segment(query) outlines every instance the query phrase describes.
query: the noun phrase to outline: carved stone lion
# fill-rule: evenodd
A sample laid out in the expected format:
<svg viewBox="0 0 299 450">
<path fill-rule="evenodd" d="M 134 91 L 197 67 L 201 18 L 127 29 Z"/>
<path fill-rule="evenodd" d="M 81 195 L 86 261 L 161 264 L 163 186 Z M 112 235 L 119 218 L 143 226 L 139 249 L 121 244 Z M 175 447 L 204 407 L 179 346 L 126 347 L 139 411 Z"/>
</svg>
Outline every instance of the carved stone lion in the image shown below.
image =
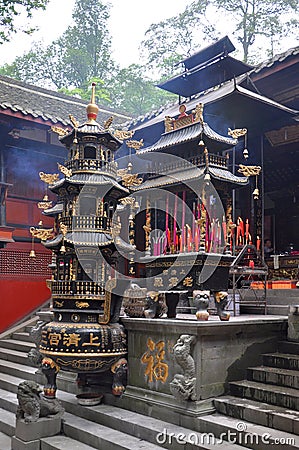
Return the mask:
<svg viewBox="0 0 299 450">
<path fill-rule="evenodd" d="M 36 382 L 32 381 L 24 381 L 19 384 L 17 394 L 17 398 L 19 403 L 16 414 L 16 419 L 23 419 L 27 422 L 35 422 L 41 417 L 46 417 L 57 414 L 62 414 L 64 410 L 61 405 L 57 399 L 47 399 L 41 395 L 42 389 Z"/>
</svg>

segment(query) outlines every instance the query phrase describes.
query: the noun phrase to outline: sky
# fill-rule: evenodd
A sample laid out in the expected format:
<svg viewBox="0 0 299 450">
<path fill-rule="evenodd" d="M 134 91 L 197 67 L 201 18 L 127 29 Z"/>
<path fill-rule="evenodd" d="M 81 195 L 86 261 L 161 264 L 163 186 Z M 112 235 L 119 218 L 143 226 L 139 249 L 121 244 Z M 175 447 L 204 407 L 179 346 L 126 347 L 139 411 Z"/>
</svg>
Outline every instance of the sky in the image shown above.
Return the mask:
<svg viewBox="0 0 299 450">
<path fill-rule="evenodd" d="M 139 63 L 139 54 L 138 47 L 144 37 L 144 33 L 152 23 L 158 22 L 182 12 L 191 0 L 151 0 L 147 2 L 140 0 L 102 0 L 106 3 L 111 3 L 109 29 L 112 37 L 113 55 L 115 60 L 121 67 L 125 67 L 132 63 Z M 42 41 L 46 46 L 61 35 L 71 23 L 72 19 L 72 10 L 76 0 L 50 0 L 46 12 L 42 11 L 37 11 L 33 13 L 33 18 L 30 23 L 39 27 L 39 31 L 35 32 L 31 37 L 23 33 L 18 33 L 11 41 L 11 42 L 0 45 L 1 65 L 13 62 L 16 56 L 20 56 L 30 49 L 33 41 Z M 26 21 L 24 17 L 18 23 L 24 24 Z"/>
</svg>

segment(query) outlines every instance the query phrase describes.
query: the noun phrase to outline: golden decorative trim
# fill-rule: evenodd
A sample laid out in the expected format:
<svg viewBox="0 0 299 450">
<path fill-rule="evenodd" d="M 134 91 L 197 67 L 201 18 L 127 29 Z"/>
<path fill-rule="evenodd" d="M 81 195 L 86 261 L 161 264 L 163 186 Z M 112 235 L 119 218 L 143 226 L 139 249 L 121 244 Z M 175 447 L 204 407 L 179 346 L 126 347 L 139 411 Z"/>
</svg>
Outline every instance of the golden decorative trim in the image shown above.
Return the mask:
<svg viewBox="0 0 299 450">
<path fill-rule="evenodd" d="M 120 198 L 120 203 L 122 203 L 124 205 L 128 205 L 133 206 L 135 202 L 135 198 L 131 197 L 125 197 L 121 199 Z"/>
<path fill-rule="evenodd" d="M 121 356 L 126 354 L 127 352 L 124 350 L 120 352 L 111 352 L 113 351 L 103 353 L 97 352 L 86 353 L 84 352 L 70 352 L 72 353 L 57 351 L 57 352 L 44 349 L 41 345 L 40 350 L 43 355 L 60 356 L 77 356 L 82 358 L 83 357 L 100 357 L 98 356 L 104 357 L 108 357 L 112 358 L 116 356 Z"/>
<path fill-rule="evenodd" d="M 74 128 L 78 128 L 79 127 L 79 123 L 72 114 L 69 114 L 69 118 L 71 122 L 74 127 Z"/>
<path fill-rule="evenodd" d="M 76 307 L 80 309 L 84 308 L 88 308 L 90 306 L 88 302 L 86 302 L 76 301 L 75 303 Z"/>
<path fill-rule="evenodd" d="M 69 130 L 68 129 L 64 129 L 60 127 L 56 126 L 52 126 L 51 129 L 54 132 L 60 136 L 64 136 L 68 134 L 69 132 Z"/>
<path fill-rule="evenodd" d="M 204 121 L 203 118 L 203 111 L 204 107 L 203 103 L 199 103 L 198 106 L 197 104 L 194 111 L 192 111 L 194 115 L 194 121 L 196 122 L 200 122 L 202 125 Z"/>
<path fill-rule="evenodd" d="M 65 237 L 67 233 L 68 229 L 66 225 L 62 223 L 59 224 L 59 225 L 62 235 Z"/>
<path fill-rule="evenodd" d="M 239 163 L 239 167 L 238 172 L 242 173 L 243 175 L 247 177 L 251 176 L 255 176 L 259 175 L 261 170 L 261 166 L 247 166 L 240 164 Z"/>
<path fill-rule="evenodd" d="M 44 229 L 31 227 L 30 230 L 31 235 L 35 238 L 40 239 L 43 241 L 45 241 L 49 239 L 51 237 L 53 237 L 53 228 L 49 229 Z"/>
<path fill-rule="evenodd" d="M 57 163 L 58 165 L 58 167 L 62 174 L 69 178 L 70 177 L 72 176 L 72 171 L 59 163 Z"/>
<path fill-rule="evenodd" d="M 113 116 L 111 116 L 104 122 L 104 126 L 105 130 L 108 130 L 110 127 L 113 121 Z"/>
<path fill-rule="evenodd" d="M 52 184 L 59 180 L 59 174 L 47 174 L 43 172 L 39 172 L 40 179 L 43 181 L 48 184 Z"/>
<path fill-rule="evenodd" d="M 49 208 L 52 207 L 52 201 L 41 201 L 43 202 L 38 202 L 38 204 L 37 204 L 39 209 L 43 209 L 44 210 Z"/>
<path fill-rule="evenodd" d="M 131 140 L 126 141 L 126 143 L 127 147 L 132 148 L 136 150 L 138 150 L 144 145 L 143 141 L 144 143 L 143 139 L 139 140 L 141 141 Z"/>
<path fill-rule="evenodd" d="M 246 134 L 247 133 L 247 129 L 246 128 L 230 130 L 232 129 L 228 128 L 228 135 L 236 139 Z"/>
<path fill-rule="evenodd" d="M 116 174 L 122 178 L 122 182 L 125 187 L 138 186 L 143 182 L 143 179 L 142 178 L 138 178 L 138 174 L 132 174 L 129 169 L 130 168 L 125 169 L 119 169 Z"/>
<path fill-rule="evenodd" d="M 115 130 L 114 135 L 117 139 L 122 140 L 128 139 L 132 138 L 135 132 L 135 130 L 125 131 L 127 130 Z"/>
</svg>

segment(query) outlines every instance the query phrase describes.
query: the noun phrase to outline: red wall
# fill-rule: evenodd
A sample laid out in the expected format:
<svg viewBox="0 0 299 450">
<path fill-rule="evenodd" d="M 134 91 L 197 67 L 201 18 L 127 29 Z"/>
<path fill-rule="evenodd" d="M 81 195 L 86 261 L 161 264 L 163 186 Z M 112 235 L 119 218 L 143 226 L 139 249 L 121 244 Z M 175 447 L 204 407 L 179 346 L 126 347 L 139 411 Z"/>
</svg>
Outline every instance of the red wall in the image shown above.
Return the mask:
<svg viewBox="0 0 299 450">
<path fill-rule="evenodd" d="M 0 279 L 0 302 L 1 306 L 0 319 L 0 333 L 4 331 L 44 303 L 50 298 L 51 294 L 50 290 L 47 288 L 45 280 L 26 280 L 4 279 Z"/>
<path fill-rule="evenodd" d="M 35 244 L 36 258 L 30 258 L 29 255 L 31 247 L 31 243 L 9 243 L 6 248 L 0 250 L 0 333 L 4 331 L 42 305 L 51 297 L 51 293 L 46 284 L 46 280 L 51 278 L 51 271 L 48 266 L 51 261 L 51 253 L 38 243 Z"/>
</svg>

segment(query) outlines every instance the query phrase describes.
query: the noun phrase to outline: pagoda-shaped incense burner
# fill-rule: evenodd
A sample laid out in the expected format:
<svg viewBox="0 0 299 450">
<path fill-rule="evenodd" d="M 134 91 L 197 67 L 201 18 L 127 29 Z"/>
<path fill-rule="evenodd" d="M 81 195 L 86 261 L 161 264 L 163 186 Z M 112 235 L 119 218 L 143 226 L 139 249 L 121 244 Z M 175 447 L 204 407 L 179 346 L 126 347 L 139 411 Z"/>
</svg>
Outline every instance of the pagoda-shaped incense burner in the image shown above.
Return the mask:
<svg viewBox="0 0 299 450">
<path fill-rule="evenodd" d="M 56 234 L 54 238 L 45 242 L 45 246 L 53 251 L 53 274 L 51 284 L 54 320 L 42 327 L 39 351 L 43 357 L 42 368 L 49 382 L 45 388 L 45 396 L 54 397 L 56 389 L 55 377 L 59 369 L 78 373 L 81 380 L 86 380 L 88 374 L 107 373 L 106 382 L 112 381 L 112 392 L 119 396 L 124 390 L 119 370 L 123 375 L 126 371 L 126 336 L 123 328 L 119 323 L 119 316 L 121 297 L 112 292 L 116 285 L 116 280 L 114 275 L 116 250 L 113 237 L 113 218 L 119 199 L 128 195 L 128 190 L 117 182 L 117 169 L 113 154 L 122 144 L 109 130 L 107 123 L 105 128 L 96 122 L 98 108 L 95 102 L 95 85 L 92 85 L 92 100 L 87 107 L 87 121 L 81 125 L 70 115 L 73 126 L 72 131 L 53 128 L 59 134 L 59 138 L 68 151 L 68 158 L 64 166 L 58 165 L 64 177 L 49 185 L 49 189 L 58 196 L 57 205 L 44 211 L 45 215 L 54 215 Z"/>
</svg>

